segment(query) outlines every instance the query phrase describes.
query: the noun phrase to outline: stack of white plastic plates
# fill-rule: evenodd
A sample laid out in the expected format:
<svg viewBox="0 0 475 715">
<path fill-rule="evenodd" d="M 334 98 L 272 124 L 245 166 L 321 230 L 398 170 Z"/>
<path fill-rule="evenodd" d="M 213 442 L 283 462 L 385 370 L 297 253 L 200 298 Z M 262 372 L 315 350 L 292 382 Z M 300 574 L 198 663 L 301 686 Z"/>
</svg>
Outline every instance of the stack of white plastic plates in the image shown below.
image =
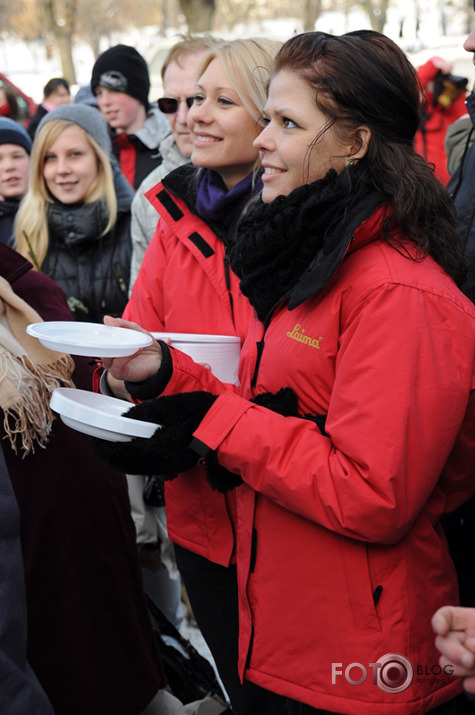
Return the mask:
<svg viewBox="0 0 475 715">
<path fill-rule="evenodd" d="M 68 426 L 85 434 L 111 441 L 128 441 L 134 437 L 150 438 L 159 426 L 153 423 L 131 419 L 123 415 L 134 405 L 129 402 L 117 398 L 73 388 L 58 388 L 53 391 L 50 403 L 51 409 L 59 414 L 63 422 Z"/>
</svg>

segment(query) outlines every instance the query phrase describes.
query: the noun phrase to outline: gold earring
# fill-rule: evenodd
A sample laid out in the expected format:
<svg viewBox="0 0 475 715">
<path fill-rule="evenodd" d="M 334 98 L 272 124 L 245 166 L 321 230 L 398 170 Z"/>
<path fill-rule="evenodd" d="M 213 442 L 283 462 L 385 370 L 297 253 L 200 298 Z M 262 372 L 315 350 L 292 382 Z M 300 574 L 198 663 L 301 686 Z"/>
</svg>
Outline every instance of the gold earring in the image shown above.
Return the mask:
<svg viewBox="0 0 475 715">
<path fill-rule="evenodd" d="M 353 157 L 352 157 L 348 159 L 347 166 L 349 167 L 353 167 L 355 165 L 355 161 Z"/>
</svg>

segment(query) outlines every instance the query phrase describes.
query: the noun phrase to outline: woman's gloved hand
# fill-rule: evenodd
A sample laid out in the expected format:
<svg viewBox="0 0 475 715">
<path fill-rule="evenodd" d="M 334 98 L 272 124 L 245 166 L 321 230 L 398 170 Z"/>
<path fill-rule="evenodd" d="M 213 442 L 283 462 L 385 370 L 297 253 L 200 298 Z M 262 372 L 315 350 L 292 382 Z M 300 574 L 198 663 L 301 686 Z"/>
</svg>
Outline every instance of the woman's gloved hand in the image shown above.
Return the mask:
<svg viewBox="0 0 475 715">
<path fill-rule="evenodd" d="M 165 480 L 175 478 L 177 474 L 197 464 L 200 458 L 198 454 L 189 448 L 194 432 L 217 397 L 205 391 L 197 391 L 161 397 L 143 402 L 133 407 L 123 415 L 129 418 L 155 423 L 159 426 L 151 438 L 135 438 L 127 442 L 113 442 L 91 437 L 93 455 L 119 471 L 130 474 L 154 474 Z"/>
<path fill-rule="evenodd" d="M 302 417 L 299 413 L 298 397 L 294 390 L 289 387 L 279 389 L 276 393 L 267 392 L 256 395 L 251 401 L 258 405 L 271 410 L 286 417 Z M 219 464 L 217 458 L 216 452 L 212 451 L 206 456 L 206 472 L 207 480 L 212 489 L 224 493 L 226 493 L 243 483 L 243 481 L 239 474 L 234 474 Z M 322 434 L 327 437 L 325 430 L 326 415 L 318 415 L 304 414 L 303 418 L 315 422 Z"/>
</svg>

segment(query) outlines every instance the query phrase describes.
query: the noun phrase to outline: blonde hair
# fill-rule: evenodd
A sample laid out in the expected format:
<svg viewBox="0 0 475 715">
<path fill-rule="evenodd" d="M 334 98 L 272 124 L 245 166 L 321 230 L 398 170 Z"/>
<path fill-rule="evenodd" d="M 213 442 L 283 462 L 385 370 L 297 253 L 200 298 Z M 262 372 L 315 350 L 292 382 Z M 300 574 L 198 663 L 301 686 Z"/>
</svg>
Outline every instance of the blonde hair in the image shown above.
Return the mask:
<svg viewBox="0 0 475 715">
<path fill-rule="evenodd" d="M 170 49 L 161 68 L 161 77 L 163 82 L 165 73 L 169 65 L 175 61 L 181 68 L 180 58 L 187 55 L 200 53 L 211 49 L 223 41 L 210 35 L 200 36 L 184 35 L 180 35 L 180 40 L 175 43 Z"/>
<path fill-rule="evenodd" d="M 52 119 L 45 124 L 36 135 L 31 154 L 29 187 L 21 202 L 14 224 L 15 249 L 33 263 L 36 269 L 40 270 L 46 256 L 49 245 L 49 233 L 47 217 L 48 205 L 54 201 L 47 189 L 43 174 L 45 156 L 54 142 L 68 126 L 77 126 L 82 130 L 96 155 L 98 172 L 84 200 L 87 203 L 102 202 L 108 213 L 108 223 L 101 235 L 105 235 L 115 224 L 117 216 L 117 201 L 110 159 L 95 139 L 78 124 L 67 119 Z"/>
<path fill-rule="evenodd" d="M 212 61 L 216 58 L 220 61 L 227 76 L 243 105 L 251 116 L 262 126 L 262 112 L 267 99 L 267 89 L 275 56 L 282 45 L 280 41 L 267 38 L 247 38 L 227 42 L 220 44 L 209 52 L 200 64 L 198 78 L 202 75 Z"/>
</svg>

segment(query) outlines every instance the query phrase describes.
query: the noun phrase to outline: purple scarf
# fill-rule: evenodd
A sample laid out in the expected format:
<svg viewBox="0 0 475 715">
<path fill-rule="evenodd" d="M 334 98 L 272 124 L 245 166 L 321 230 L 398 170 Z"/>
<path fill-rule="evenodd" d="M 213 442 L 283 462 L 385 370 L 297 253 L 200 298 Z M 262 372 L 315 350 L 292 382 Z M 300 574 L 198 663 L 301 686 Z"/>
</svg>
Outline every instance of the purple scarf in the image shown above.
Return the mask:
<svg viewBox="0 0 475 715">
<path fill-rule="evenodd" d="M 239 218 L 249 200 L 262 190 L 262 182 L 260 176 L 257 176 L 254 182 L 252 172 L 228 191 L 220 175 L 211 169 L 206 169 L 199 172 L 197 180 L 196 210 L 199 216 L 206 221 L 219 224 L 228 233 L 232 227 L 236 225 Z"/>
</svg>

